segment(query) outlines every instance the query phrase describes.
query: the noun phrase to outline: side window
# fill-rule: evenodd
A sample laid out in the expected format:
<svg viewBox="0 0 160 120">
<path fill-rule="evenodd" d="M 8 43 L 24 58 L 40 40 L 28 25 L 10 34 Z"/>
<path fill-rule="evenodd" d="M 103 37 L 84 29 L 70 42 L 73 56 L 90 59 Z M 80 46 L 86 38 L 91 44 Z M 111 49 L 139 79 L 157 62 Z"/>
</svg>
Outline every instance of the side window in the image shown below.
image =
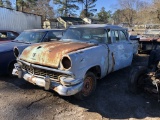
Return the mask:
<svg viewBox="0 0 160 120">
<path fill-rule="evenodd" d="M 61 39 L 63 35 L 63 32 L 59 31 L 55 32 L 52 33 L 56 36 L 57 39 Z"/>
<path fill-rule="evenodd" d="M 122 31 L 120 31 L 120 39 L 123 40 L 127 40 L 127 38 L 124 32 Z"/>
<path fill-rule="evenodd" d="M 55 34 L 53 33 L 55 32 L 48 32 L 48 40 L 51 41 L 57 40 L 57 38 Z"/>
<path fill-rule="evenodd" d="M 111 30 L 109 28 L 107 31 L 108 35 L 107 33 L 108 38 L 107 36 L 108 44 L 111 44 Z"/>
<path fill-rule="evenodd" d="M 119 40 L 119 35 L 117 30 L 113 30 L 112 32 L 113 38 L 113 42 L 118 42 Z"/>
<path fill-rule="evenodd" d="M 11 32 L 7 32 L 7 35 L 9 39 L 15 39 L 16 37 L 16 35 Z"/>
</svg>

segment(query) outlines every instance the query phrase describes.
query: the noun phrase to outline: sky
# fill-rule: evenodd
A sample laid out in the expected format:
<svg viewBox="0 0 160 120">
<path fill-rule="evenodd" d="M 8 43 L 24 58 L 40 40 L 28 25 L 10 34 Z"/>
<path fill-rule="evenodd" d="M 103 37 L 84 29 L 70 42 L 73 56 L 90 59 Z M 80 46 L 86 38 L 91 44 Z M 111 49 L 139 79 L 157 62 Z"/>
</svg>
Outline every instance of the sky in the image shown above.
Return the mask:
<svg viewBox="0 0 160 120">
<path fill-rule="evenodd" d="M 116 6 L 117 2 L 117 0 L 97 0 L 96 5 L 96 7 L 95 7 L 97 10 L 98 13 L 102 7 L 105 7 L 105 10 L 108 11 L 108 10 L 115 11 Z M 9 0 L 11 1 L 13 6 L 15 6 L 15 4 L 16 0 Z M 82 9 L 82 7 L 83 6 L 79 5 L 80 9 Z M 53 0 L 51 0 L 51 1 L 52 1 Z"/>
</svg>

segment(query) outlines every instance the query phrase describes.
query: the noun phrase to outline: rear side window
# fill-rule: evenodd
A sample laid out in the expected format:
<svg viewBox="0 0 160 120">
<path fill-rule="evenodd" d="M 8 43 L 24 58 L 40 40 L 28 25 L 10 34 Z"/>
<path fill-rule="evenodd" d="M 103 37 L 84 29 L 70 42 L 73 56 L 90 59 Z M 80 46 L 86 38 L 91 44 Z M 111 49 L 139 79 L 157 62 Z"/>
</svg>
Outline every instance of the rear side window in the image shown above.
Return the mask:
<svg viewBox="0 0 160 120">
<path fill-rule="evenodd" d="M 113 38 L 113 42 L 118 42 L 119 40 L 119 35 L 117 30 L 113 31 L 115 30 L 112 31 Z"/>
<path fill-rule="evenodd" d="M 127 38 L 124 32 L 125 31 L 120 31 L 120 39 L 123 40 L 127 40 Z"/>
</svg>

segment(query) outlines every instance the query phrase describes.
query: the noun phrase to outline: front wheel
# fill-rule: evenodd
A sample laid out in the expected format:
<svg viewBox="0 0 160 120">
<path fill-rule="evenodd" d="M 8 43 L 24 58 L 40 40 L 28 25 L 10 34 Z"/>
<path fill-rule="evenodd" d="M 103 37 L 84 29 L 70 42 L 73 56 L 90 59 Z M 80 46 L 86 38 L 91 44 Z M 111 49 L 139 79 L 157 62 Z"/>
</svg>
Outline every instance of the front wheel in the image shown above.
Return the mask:
<svg viewBox="0 0 160 120">
<path fill-rule="evenodd" d="M 88 97 L 92 94 L 93 94 L 94 90 L 95 92 L 97 81 L 95 75 L 91 72 L 87 72 L 85 76 L 84 81 L 83 87 L 81 91 L 75 95 L 76 98 L 82 100 Z"/>
</svg>

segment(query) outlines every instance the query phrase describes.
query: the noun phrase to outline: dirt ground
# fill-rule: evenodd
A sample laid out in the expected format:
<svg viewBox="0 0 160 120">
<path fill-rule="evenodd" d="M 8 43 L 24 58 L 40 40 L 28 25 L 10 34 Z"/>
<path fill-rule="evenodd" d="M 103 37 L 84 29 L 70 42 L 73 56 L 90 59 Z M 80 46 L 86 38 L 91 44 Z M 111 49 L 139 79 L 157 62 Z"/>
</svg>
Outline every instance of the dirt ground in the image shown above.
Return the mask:
<svg viewBox="0 0 160 120">
<path fill-rule="evenodd" d="M 150 94 L 145 93 L 135 94 L 129 93 L 127 85 L 129 72 L 132 67 L 130 67 L 123 69 L 110 74 L 103 79 L 98 82 L 97 88 L 95 94 L 88 99 L 83 101 L 76 100 L 73 96 L 69 97 L 63 97 L 59 95 L 53 91 L 46 91 L 42 88 L 33 85 L 21 79 L 6 77 L 8 76 L 1 76 L 0 79 L 0 120 L 98 120 L 121 119 L 127 119 L 131 120 L 136 119 L 143 119 L 150 120 L 154 119 L 156 120 L 160 119 L 160 103 L 156 102 L 158 101 L 157 97 Z M 141 62 L 148 61 L 144 57 L 142 61 L 138 61 Z M 137 64 L 135 59 L 134 64 Z"/>
</svg>

